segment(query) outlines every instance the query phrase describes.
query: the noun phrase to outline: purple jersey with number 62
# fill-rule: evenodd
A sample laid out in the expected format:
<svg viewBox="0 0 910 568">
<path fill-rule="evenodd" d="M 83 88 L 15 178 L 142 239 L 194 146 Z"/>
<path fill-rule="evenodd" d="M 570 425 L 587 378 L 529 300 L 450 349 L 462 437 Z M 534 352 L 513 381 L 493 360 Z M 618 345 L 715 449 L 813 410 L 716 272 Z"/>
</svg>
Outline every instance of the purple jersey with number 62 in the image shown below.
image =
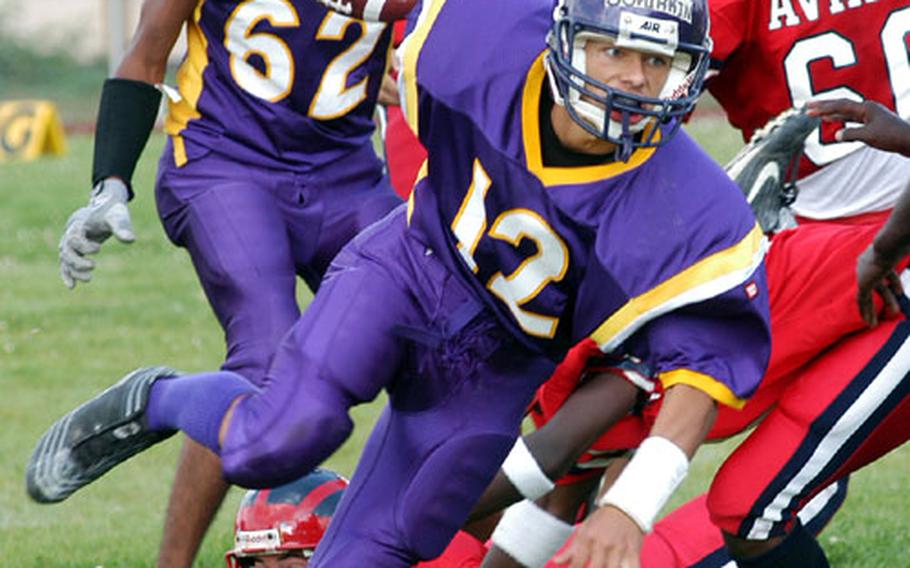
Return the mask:
<svg viewBox="0 0 910 568">
<path fill-rule="evenodd" d="M 200 0 L 187 31 L 187 55 L 177 74 L 180 102 L 171 102 L 166 128 L 174 142 L 175 162 L 179 165 L 215 150 L 242 162 L 276 168 L 307 171 L 332 162 L 369 142 L 373 129 L 372 114 L 380 85 L 386 69 L 391 30 L 386 24 L 361 22 L 328 10 L 313 0 Z"/>
<path fill-rule="evenodd" d="M 542 162 L 539 106 L 543 89 L 549 88 L 544 65 L 547 32 L 552 22 L 552 0 L 437 0 L 425 3 L 404 49 L 403 81 L 407 117 L 430 154 L 426 176 L 416 185 L 410 206 L 410 228 L 477 290 L 515 335 L 533 348 L 559 356 L 570 345 L 591 335 L 604 351 L 627 351 L 645 358 L 666 385 L 688 382 L 724 402 L 737 406 L 752 392 L 762 376 L 770 348 L 763 259 L 766 243 L 743 196 L 718 165 L 682 131 L 662 149 L 638 149 L 627 162 L 584 167 L 549 167 Z"/>
</svg>

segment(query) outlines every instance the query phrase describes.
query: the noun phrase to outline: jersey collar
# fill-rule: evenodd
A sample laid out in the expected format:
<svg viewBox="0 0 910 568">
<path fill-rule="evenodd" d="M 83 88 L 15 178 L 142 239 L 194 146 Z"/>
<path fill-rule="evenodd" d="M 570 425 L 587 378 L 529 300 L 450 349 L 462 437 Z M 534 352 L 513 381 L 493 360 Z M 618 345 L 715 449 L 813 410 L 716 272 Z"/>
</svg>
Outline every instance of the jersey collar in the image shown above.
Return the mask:
<svg viewBox="0 0 910 568">
<path fill-rule="evenodd" d="M 542 90 L 546 82 L 546 71 L 544 61 L 546 50 L 536 58 L 526 77 L 522 100 L 522 128 L 525 158 L 528 170 L 540 179 L 545 186 L 551 186 L 589 183 L 610 178 L 632 170 L 647 161 L 657 148 L 640 148 L 634 151 L 628 162 L 619 162 L 590 166 L 566 167 L 553 167 L 544 165 L 542 159 L 541 137 L 539 121 L 539 108 Z M 658 132 L 658 137 L 662 134 Z"/>
</svg>

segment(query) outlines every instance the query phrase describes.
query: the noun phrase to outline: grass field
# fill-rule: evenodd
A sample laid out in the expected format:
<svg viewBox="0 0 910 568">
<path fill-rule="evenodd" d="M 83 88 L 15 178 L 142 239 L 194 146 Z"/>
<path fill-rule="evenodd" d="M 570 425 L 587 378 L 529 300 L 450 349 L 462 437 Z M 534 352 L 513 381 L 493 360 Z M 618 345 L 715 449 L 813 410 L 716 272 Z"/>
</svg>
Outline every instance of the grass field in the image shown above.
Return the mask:
<svg viewBox="0 0 910 568">
<path fill-rule="evenodd" d="M 57 276 L 56 241 L 70 211 L 85 203 L 91 160 L 91 139 L 73 136 L 67 157 L 0 166 L 0 416 L 0 529 L 0 560 L 5 566 L 24 567 L 139 567 L 152 565 L 160 538 L 163 513 L 180 441 L 173 439 L 132 460 L 59 506 L 40 506 L 27 501 L 23 481 L 24 465 L 37 438 L 54 419 L 136 366 L 165 363 L 190 371 L 216 368 L 224 355 L 221 334 L 200 290 L 185 253 L 167 243 L 155 214 L 152 192 L 155 162 L 163 139 L 154 137 L 136 175 L 137 198 L 132 207 L 138 241 L 129 247 L 109 242 L 101 254 L 93 283 L 68 292 Z M 847 504 L 822 539 L 835 567 L 909 566 L 910 450 L 902 449 L 855 476 Z M 223 566 L 222 552 L 230 545 L 232 515 L 241 491 L 234 490 L 205 542 L 197 566 Z M 673 503 L 702 492 L 732 442 L 704 448 L 696 458 L 691 475 Z M 717 121 L 696 121 L 691 130 L 721 162 L 730 157 L 740 145 L 738 137 Z M 349 475 L 379 402 L 356 409 L 356 434 L 327 465 Z"/>
</svg>

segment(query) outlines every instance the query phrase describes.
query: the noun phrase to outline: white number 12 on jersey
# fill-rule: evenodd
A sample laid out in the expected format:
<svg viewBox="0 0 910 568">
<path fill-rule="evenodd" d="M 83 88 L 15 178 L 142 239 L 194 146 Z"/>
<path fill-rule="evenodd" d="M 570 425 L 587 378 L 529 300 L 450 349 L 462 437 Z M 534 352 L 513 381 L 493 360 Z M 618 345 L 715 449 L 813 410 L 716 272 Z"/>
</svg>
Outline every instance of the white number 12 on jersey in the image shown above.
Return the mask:
<svg viewBox="0 0 910 568">
<path fill-rule="evenodd" d="M 554 337 L 559 322 L 558 318 L 533 312 L 521 307 L 534 299 L 550 282 L 557 282 L 565 276 L 569 265 L 569 249 L 560 237 L 540 215 L 532 210 L 519 208 L 505 211 L 496 218 L 486 236 L 507 242 L 517 248 L 523 239 L 528 238 L 537 246 L 537 253 L 527 258 L 509 275 L 497 271 L 488 281 L 486 287 L 506 304 L 521 327 L 528 334 L 540 337 Z M 489 176 L 479 161 L 474 160 L 472 182 L 451 227 L 458 242 L 458 251 L 469 268 L 476 274 L 478 267 L 473 255 L 487 227 L 486 209 L 484 201 L 491 184 Z"/>
</svg>

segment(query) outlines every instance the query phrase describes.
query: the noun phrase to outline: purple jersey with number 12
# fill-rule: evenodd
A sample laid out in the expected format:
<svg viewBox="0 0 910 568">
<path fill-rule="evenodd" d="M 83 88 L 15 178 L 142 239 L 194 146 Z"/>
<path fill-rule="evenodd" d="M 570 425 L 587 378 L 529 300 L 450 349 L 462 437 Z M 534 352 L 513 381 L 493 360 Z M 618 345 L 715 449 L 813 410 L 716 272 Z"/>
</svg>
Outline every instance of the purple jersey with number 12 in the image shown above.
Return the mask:
<svg viewBox="0 0 910 568">
<path fill-rule="evenodd" d="M 188 24 L 186 57 L 177 75 L 181 101 L 171 104 L 165 128 L 174 141 L 174 155 L 177 166 L 214 150 L 232 157 L 236 161 L 274 168 L 307 171 L 326 165 L 369 143 L 374 128 L 371 116 L 387 63 L 391 29 L 386 24 L 361 22 L 332 12 L 313 0 L 261 0 L 251 1 L 201 0 Z"/>
<path fill-rule="evenodd" d="M 416 185 L 410 205 L 409 227 L 489 304 L 512 333 L 532 348 L 559 356 L 569 346 L 590 335 L 606 352 L 630 352 L 647 360 L 666 386 L 682 382 L 701 388 L 722 402 L 737 406 L 753 391 L 762 376 L 770 348 L 763 259 L 766 243 L 743 196 L 718 165 L 681 131 L 661 149 L 637 149 L 628 162 L 582 167 L 550 167 L 542 162 L 540 112 L 541 91 L 548 87 L 544 64 L 547 32 L 553 19 L 551 0 L 438 0 L 425 3 L 404 48 L 403 82 L 407 117 L 429 152 L 426 174 Z"/>
</svg>

